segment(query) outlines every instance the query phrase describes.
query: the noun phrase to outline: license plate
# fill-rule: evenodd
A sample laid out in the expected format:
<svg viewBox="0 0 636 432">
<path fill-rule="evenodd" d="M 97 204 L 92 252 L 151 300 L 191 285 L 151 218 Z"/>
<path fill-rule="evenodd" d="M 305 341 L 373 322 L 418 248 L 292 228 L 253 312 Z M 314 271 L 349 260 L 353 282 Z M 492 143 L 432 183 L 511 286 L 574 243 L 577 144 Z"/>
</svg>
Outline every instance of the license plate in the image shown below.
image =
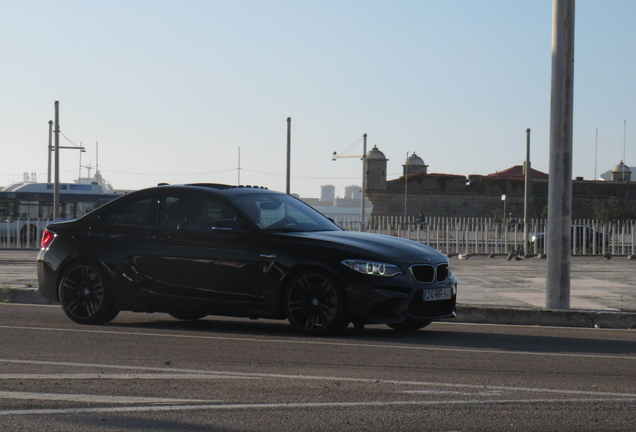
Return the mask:
<svg viewBox="0 0 636 432">
<path fill-rule="evenodd" d="M 438 289 L 423 290 L 423 301 L 429 301 L 446 300 L 452 298 L 452 288 L 442 288 Z"/>
</svg>

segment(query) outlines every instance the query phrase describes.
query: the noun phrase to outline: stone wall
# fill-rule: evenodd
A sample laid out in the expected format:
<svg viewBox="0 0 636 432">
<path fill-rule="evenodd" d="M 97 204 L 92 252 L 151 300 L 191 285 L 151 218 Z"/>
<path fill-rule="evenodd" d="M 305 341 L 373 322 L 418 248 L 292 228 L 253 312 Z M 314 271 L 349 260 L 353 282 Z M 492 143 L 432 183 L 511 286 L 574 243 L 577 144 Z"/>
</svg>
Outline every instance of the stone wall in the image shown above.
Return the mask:
<svg viewBox="0 0 636 432">
<path fill-rule="evenodd" d="M 501 215 L 504 206 L 502 195 L 506 194 L 506 212 L 511 213 L 513 218 L 523 218 L 524 181 L 515 179 L 493 179 L 486 176 L 471 175 L 467 178 L 459 175 L 430 174 L 426 175 L 409 175 L 406 191 L 406 215 L 418 215 L 421 210 L 425 216 L 468 217 L 493 217 L 493 210 L 498 209 Z M 592 205 L 595 200 L 608 200 L 614 197 L 619 197 L 625 205 L 636 207 L 636 183 L 576 180 L 572 182 L 573 192 L 573 218 L 592 218 Z M 405 176 L 386 182 L 386 190 L 369 189 L 366 194 L 373 205 L 373 215 L 405 215 Z M 537 179 L 531 181 L 529 201 L 529 218 L 538 218 L 547 204 L 548 198 L 548 179 Z"/>
</svg>

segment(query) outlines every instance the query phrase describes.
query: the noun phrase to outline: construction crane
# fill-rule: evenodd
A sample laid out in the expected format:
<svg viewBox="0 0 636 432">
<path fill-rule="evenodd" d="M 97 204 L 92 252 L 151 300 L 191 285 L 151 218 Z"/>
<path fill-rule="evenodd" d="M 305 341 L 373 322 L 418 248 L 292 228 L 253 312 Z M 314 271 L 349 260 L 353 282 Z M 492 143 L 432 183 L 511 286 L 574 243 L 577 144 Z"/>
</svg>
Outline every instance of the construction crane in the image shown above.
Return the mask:
<svg viewBox="0 0 636 432">
<path fill-rule="evenodd" d="M 343 158 L 360 158 L 362 161 L 362 181 L 361 200 L 360 223 L 360 231 L 364 231 L 365 217 L 365 211 L 366 189 L 366 165 L 367 143 L 367 135 L 366 132 L 363 136 L 363 155 L 337 155 L 337 152 L 333 152 L 332 157 L 332 161 Z"/>
</svg>

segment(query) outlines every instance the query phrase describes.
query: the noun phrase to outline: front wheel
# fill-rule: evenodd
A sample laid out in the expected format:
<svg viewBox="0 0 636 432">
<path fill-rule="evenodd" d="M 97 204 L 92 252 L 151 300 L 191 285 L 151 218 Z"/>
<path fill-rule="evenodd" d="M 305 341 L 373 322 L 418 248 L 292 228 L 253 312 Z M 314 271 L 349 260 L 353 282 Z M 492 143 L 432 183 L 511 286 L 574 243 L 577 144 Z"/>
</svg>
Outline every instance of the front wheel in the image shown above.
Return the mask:
<svg viewBox="0 0 636 432">
<path fill-rule="evenodd" d="M 429 325 L 433 321 L 427 320 L 420 320 L 407 317 L 405 320 L 399 323 L 395 323 L 387 324 L 392 329 L 403 332 L 410 332 L 418 330 L 423 328 Z"/>
<path fill-rule="evenodd" d="M 93 263 L 86 261 L 80 261 L 71 265 L 64 273 L 59 285 L 59 298 L 63 311 L 73 321 L 80 324 L 104 324 L 111 321 L 117 316 L 119 311 L 115 308 L 112 290 L 103 271 Z"/>
<path fill-rule="evenodd" d="M 284 304 L 287 317 L 291 325 L 302 333 L 310 335 L 329 335 L 341 332 L 346 328 L 349 322 L 347 318 L 344 298 L 338 285 L 327 273 L 319 270 L 308 270 L 299 274 L 292 279 L 285 294 Z"/>
</svg>

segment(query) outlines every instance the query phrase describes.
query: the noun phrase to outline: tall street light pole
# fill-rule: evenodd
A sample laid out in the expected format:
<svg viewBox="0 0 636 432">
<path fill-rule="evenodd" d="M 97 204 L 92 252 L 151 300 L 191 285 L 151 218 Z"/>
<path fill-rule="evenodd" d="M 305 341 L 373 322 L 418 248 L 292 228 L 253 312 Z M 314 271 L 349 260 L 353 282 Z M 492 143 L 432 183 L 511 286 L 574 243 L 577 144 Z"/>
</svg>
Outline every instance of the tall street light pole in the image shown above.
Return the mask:
<svg viewBox="0 0 636 432">
<path fill-rule="evenodd" d="M 526 159 L 524 165 L 524 220 L 523 218 L 524 226 L 524 253 L 528 254 L 528 201 L 529 197 L 530 177 L 530 172 L 531 168 L 530 163 L 530 135 L 531 131 L 529 127 L 526 131 L 527 135 L 526 150 Z"/>
<path fill-rule="evenodd" d="M 48 125 L 49 123 L 49 129 L 48 150 L 48 164 L 47 183 L 50 184 L 51 182 L 52 160 L 52 153 L 54 149 L 53 150 L 52 141 L 52 137 L 53 121 L 49 119 Z"/>
<path fill-rule="evenodd" d="M 289 196 L 290 192 L 290 182 L 291 160 L 291 117 L 287 117 L 287 155 L 286 178 L 286 192 Z"/>
<path fill-rule="evenodd" d="M 548 204 L 547 255 L 546 309 L 569 309 L 570 303 L 572 196 L 572 150 L 573 114 L 574 45 L 575 0 L 553 0 L 552 76 L 551 83 L 550 149 Z"/>
<path fill-rule="evenodd" d="M 54 186 L 53 209 L 53 220 L 59 220 L 59 131 L 59 101 L 55 101 L 55 132 L 55 146 L 54 150 L 55 154 L 55 165 Z"/>
<path fill-rule="evenodd" d="M 59 149 L 73 149 L 83 151 L 86 149 L 82 146 L 78 147 L 62 146 L 59 145 L 59 136 L 60 132 L 59 121 L 59 101 L 55 101 L 55 144 L 54 148 L 55 158 L 55 167 L 53 199 L 53 220 L 58 220 L 60 216 L 59 211 L 60 202 L 59 195 L 60 186 L 59 171 Z M 80 168 L 80 179 L 81 177 L 81 166 Z"/>
<path fill-rule="evenodd" d="M 363 136 L 362 174 L 361 205 L 360 227 L 360 231 L 364 231 L 365 221 L 365 209 L 366 193 L 367 171 L 367 136 L 366 132 Z"/>
<path fill-rule="evenodd" d="M 406 218 L 407 214 L 407 207 L 408 187 L 408 168 L 409 156 L 409 152 L 407 152 L 406 155 L 406 159 L 404 173 L 405 182 L 404 201 L 404 215 Z"/>
</svg>

